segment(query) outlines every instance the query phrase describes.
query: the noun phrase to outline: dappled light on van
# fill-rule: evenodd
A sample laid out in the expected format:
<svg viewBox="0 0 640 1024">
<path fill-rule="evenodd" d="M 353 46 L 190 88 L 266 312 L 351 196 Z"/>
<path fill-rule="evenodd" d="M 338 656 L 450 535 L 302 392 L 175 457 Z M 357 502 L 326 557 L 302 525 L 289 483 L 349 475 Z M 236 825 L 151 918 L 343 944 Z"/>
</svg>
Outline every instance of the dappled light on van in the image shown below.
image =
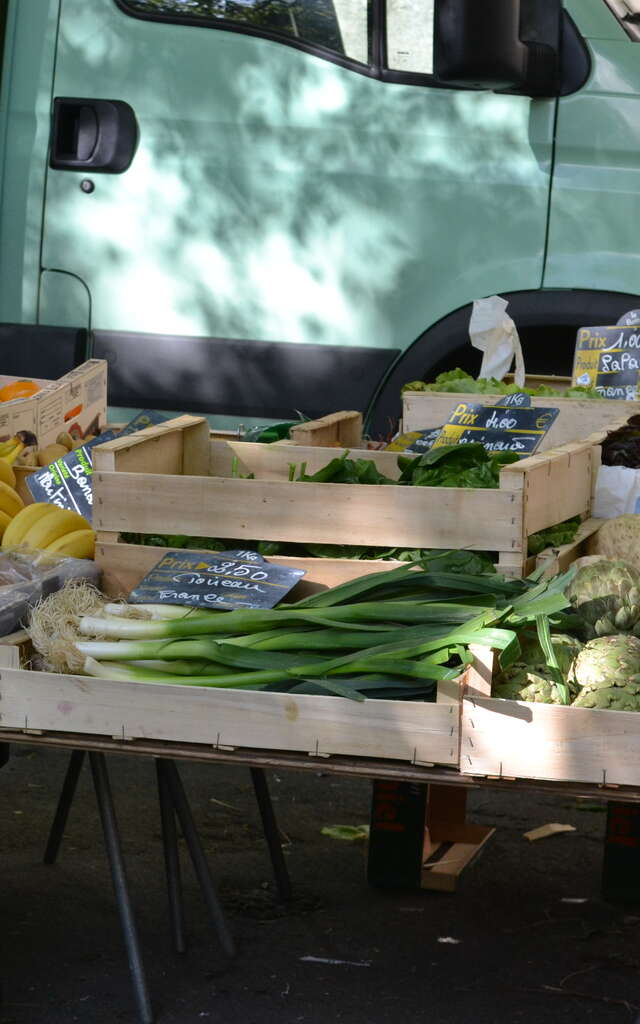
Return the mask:
<svg viewBox="0 0 640 1024">
<path fill-rule="evenodd" d="M 390 87 L 268 40 L 157 24 L 153 27 L 104 7 L 99 41 L 83 29 L 82 5 L 72 0 L 79 19 L 63 19 L 58 91 L 73 95 L 88 75 L 101 95 L 127 94 L 140 122 L 140 144 L 127 174 L 96 176 L 95 191 L 87 197 L 69 174 L 51 174 L 45 228 L 45 253 L 65 252 L 69 270 L 86 282 L 91 292 L 94 327 L 104 329 L 396 348 L 424 330 L 424 295 L 438 315 L 486 292 L 493 260 L 505 255 L 486 248 L 486 237 L 503 235 L 511 254 L 508 287 L 532 287 L 539 277 L 548 176 L 544 116 L 532 128 L 529 99 L 480 93 Z M 57 322 L 77 322 L 73 309 L 56 308 L 55 289 L 48 290 L 46 317 Z M 464 241 L 453 280 L 447 269 L 452 251 Z"/>
</svg>

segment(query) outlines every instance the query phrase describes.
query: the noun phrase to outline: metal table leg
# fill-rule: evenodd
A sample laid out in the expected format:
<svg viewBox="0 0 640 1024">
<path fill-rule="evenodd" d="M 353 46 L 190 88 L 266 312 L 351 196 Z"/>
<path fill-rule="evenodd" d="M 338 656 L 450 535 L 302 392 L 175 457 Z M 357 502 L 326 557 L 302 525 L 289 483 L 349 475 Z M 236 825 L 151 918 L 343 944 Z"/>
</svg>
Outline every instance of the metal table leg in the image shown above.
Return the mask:
<svg viewBox="0 0 640 1024">
<path fill-rule="evenodd" d="M 289 902 L 292 897 L 291 884 L 282 848 L 280 835 L 272 803 L 264 770 L 257 767 L 251 767 L 250 772 L 259 809 L 266 841 L 269 850 L 278 896 L 281 902 Z"/>
<path fill-rule="evenodd" d="M 56 811 L 51 827 L 43 859 L 45 864 L 53 864 L 57 857 L 62 840 L 72 802 L 75 794 L 78 780 L 84 762 L 85 752 L 80 750 L 74 750 L 71 755 Z"/>
<path fill-rule="evenodd" d="M 234 941 L 229 931 L 217 894 L 184 791 L 183 785 L 174 762 L 165 758 L 159 759 L 169 787 L 174 808 L 182 829 L 209 914 L 211 922 L 225 953 L 230 957 L 235 956 L 236 950 Z"/>
<path fill-rule="evenodd" d="M 112 797 L 104 753 L 90 752 L 89 758 L 114 888 L 115 896 L 130 968 L 139 1018 L 142 1024 L 153 1024 L 154 1020 L 139 944 L 136 926 L 129 894 Z"/>
<path fill-rule="evenodd" d="M 182 898 L 180 868 L 175 813 L 169 784 L 166 774 L 166 766 L 162 760 L 156 760 L 156 769 L 162 831 L 162 836 L 167 886 L 171 932 L 175 951 L 181 954 L 186 950 L 184 911 Z"/>
</svg>

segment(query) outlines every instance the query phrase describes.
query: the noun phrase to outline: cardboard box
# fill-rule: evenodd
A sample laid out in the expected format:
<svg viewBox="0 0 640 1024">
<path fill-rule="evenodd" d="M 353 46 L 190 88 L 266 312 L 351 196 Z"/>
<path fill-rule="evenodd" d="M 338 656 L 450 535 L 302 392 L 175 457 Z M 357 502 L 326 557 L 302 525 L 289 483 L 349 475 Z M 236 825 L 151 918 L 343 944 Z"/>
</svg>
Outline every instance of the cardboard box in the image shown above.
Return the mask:
<svg viewBox="0 0 640 1024">
<path fill-rule="evenodd" d="M 0 442 L 7 440 L 19 431 L 29 431 L 35 435 L 38 447 L 42 448 L 53 443 L 60 432 L 65 431 L 80 438 L 97 432 L 106 423 L 107 395 L 107 361 L 95 359 L 87 361 L 54 382 L 32 378 L 42 388 L 31 397 L 0 403 Z M 0 387 L 18 378 L 0 376 Z"/>
</svg>

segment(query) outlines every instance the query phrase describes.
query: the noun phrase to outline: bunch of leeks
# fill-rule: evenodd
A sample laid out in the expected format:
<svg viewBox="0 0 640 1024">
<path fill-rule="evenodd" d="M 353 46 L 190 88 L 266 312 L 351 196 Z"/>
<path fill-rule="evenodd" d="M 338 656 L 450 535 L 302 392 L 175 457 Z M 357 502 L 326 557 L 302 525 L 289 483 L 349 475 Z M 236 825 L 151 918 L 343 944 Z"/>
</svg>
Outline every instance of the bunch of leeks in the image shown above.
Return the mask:
<svg viewBox="0 0 640 1024">
<path fill-rule="evenodd" d="M 164 606 L 107 606 L 103 617 L 82 617 L 79 628 L 83 636 L 101 638 L 76 641 L 87 674 L 114 679 L 182 685 L 329 694 L 360 700 L 367 698 L 435 699 L 436 682 L 455 678 L 470 660 L 469 644 L 483 645 L 498 650 L 502 667 L 516 660 L 520 652 L 517 629 L 534 621 L 543 632 L 550 617 L 559 616 L 568 605 L 563 592 L 571 572 L 550 581 L 510 580 L 491 574 L 477 576 L 438 572 L 437 556 L 393 570 L 369 575 L 271 610 L 200 611 Z"/>
</svg>

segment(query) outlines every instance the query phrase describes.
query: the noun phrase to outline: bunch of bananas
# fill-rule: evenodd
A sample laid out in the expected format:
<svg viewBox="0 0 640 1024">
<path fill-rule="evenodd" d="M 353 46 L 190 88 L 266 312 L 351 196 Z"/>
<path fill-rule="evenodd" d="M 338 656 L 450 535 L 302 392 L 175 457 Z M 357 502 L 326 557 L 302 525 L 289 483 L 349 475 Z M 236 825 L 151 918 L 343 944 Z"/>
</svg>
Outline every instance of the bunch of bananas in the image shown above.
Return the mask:
<svg viewBox="0 0 640 1024">
<path fill-rule="evenodd" d="M 4 457 L 0 456 L 0 537 L 2 537 L 7 527 L 19 511 L 24 508 L 24 503 L 15 489 L 16 485 L 16 478 L 12 466 Z"/>
<path fill-rule="evenodd" d="M 48 503 L 34 503 L 22 507 L 11 519 L 5 527 L 2 536 L 2 548 L 23 546 L 31 550 L 44 550 L 56 555 L 80 558 L 93 558 L 95 549 L 95 533 L 86 519 L 77 513 Z M 0 487 L 0 506 L 2 498 L 2 491 Z"/>
<path fill-rule="evenodd" d="M 10 468 L 26 448 L 37 444 L 37 438 L 29 431 L 20 431 L 16 434 L 0 444 L 0 463 L 6 463 Z M 5 479 L 5 475 L 0 475 L 0 479 Z"/>
</svg>

